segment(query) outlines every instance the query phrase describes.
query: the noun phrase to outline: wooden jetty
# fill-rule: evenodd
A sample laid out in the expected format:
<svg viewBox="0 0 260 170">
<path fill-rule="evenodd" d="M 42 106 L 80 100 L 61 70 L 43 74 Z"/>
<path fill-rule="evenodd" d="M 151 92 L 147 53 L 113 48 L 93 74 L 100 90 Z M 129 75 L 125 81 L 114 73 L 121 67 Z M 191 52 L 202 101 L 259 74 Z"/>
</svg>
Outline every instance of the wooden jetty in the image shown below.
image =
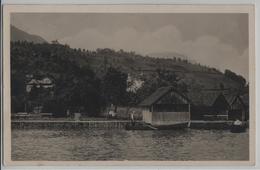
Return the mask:
<svg viewBox="0 0 260 170">
<path fill-rule="evenodd" d="M 198 120 L 194 120 L 190 122 L 190 128 L 195 129 L 204 129 L 208 130 L 212 129 L 221 130 L 226 130 L 230 129 L 234 122 L 235 121 L 208 121 Z M 245 126 L 248 127 L 249 125 L 249 123 L 248 122 L 244 122 Z"/>
<path fill-rule="evenodd" d="M 130 123 L 131 122 L 126 120 L 110 121 L 49 121 L 29 120 L 24 120 L 22 121 L 16 120 L 11 122 L 11 127 L 14 129 L 124 129 L 126 125 Z"/>
</svg>

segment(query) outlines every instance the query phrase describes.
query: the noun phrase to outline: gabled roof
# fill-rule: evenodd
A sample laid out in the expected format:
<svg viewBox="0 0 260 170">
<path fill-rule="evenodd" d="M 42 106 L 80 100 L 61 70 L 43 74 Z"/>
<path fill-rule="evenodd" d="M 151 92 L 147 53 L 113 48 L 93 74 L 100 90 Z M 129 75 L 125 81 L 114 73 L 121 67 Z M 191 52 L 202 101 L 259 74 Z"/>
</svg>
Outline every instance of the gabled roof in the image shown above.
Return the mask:
<svg viewBox="0 0 260 170">
<path fill-rule="evenodd" d="M 216 91 L 199 91 L 201 92 L 195 91 L 197 92 L 190 92 L 185 95 L 190 99 L 191 103 L 192 104 L 198 106 L 212 106 L 217 98 L 221 93 L 222 92 Z"/>
<path fill-rule="evenodd" d="M 172 86 L 166 86 L 168 87 L 163 87 L 159 88 L 153 93 L 139 104 L 141 106 L 150 106 L 156 103 L 157 102 L 163 97 L 167 94 L 172 91 L 175 91 L 176 93 L 184 98 L 188 101 L 189 101 L 188 98 L 175 90 L 174 89 L 174 87 Z"/>
<path fill-rule="evenodd" d="M 248 106 L 249 104 L 249 97 L 248 93 L 241 94 L 235 93 L 228 93 L 230 94 L 226 94 L 224 95 L 229 104 L 232 105 L 234 101 L 238 98 L 242 103 L 244 106 Z"/>
<path fill-rule="evenodd" d="M 212 106 L 216 109 L 230 109 L 230 104 L 227 100 L 223 93 L 220 93 L 216 99 L 213 105 Z"/>
<path fill-rule="evenodd" d="M 235 95 L 224 95 L 228 103 L 231 105 L 237 96 Z"/>
<path fill-rule="evenodd" d="M 236 92 L 230 93 L 232 92 L 227 92 L 229 93 L 225 93 L 224 96 L 226 99 L 226 101 L 230 104 L 228 105 L 232 105 L 232 104 L 237 97 L 238 97 L 238 93 Z"/>
<path fill-rule="evenodd" d="M 158 89 L 148 97 L 139 104 L 141 106 L 149 106 L 155 103 L 162 97 L 170 91 L 171 91 L 172 87 L 173 86 L 168 86 L 166 87 L 162 87 Z"/>
<path fill-rule="evenodd" d="M 240 95 L 240 97 L 245 105 L 245 106 L 249 106 L 249 93 L 244 93 L 246 94 Z"/>
</svg>

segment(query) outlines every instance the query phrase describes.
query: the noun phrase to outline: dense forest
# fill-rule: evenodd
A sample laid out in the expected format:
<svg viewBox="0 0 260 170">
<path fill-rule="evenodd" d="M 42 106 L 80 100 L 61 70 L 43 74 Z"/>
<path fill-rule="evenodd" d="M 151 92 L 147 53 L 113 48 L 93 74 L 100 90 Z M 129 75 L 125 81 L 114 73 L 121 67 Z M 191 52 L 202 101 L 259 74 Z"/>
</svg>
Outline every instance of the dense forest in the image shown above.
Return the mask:
<svg viewBox="0 0 260 170">
<path fill-rule="evenodd" d="M 238 91 L 247 86 L 246 81 L 243 77 L 227 69 L 224 73 L 216 69 L 198 64 L 200 63 L 192 64 L 186 59 L 175 57 L 165 59 L 139 55 L 134 52 L 127 52 L 122 50 L 116 51 L 112 49 L 99 49 L 92 51 L 81 49 L 73 49 L 54 40 L 51 44 L 47 43 L 36 44 L 31 42 L 21 41 L 11 42 L 11 80 L 12 112 L 30 111 L 32 105 L 36 103 L 43 105 L 44 112 L 51 112 L 58 116 L 63 116 L 68 108 L 72 111 L 79 111 L 91 116 L 98 116 L 106 107 L 111 105 L 120 106 L 135 106 L 159 87 L 171 85 L 183 93 L 196 92 L 206 89 L 226 89 L 234 91 Z M 45 88 L 41 86 L 33 86 L 30 92 L 26 91 L 26 86 L 32 79 L 39 80 L 48 77 L 53 83 L 52 88 Z"/>
</svg>

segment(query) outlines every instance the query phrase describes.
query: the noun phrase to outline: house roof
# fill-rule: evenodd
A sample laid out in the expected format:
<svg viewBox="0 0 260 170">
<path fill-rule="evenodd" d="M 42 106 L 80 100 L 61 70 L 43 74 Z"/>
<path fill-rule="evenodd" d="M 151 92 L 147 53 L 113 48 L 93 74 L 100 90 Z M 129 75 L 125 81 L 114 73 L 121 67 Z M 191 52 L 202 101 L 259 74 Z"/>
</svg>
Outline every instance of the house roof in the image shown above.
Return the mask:
<svg viewBox="0 0 260 170">
<path fill-rule="evenodd" d="M 225 97 L 229 104 L 232 105 L 236 98 L 240 98 L 239 99 L 242 103 L 243 104 L 246 106 L 250 105 L 249 104 L 249 97 L 248 93 L 241 94 L 235 93 L 227 93 L 229 94 L 224 94 Z"/>
<path fill-rule="evenodd" d="M 34 78 L 30 80 L 27 84 L 28 85 L 35 85 L 39 84 L 44 85 L 52 85 L 52 80 L 50 78 L 46 77 L 42 79 L 36 79 Z"/>
<path fill-rule="evenodd" d="M 231 105 L 237 96 L 235 95 L 224 95 L 228 103 Z"/>
<path fill-rule="evenodd" d="M 224 96 L 226 100 L 229 104 L 229 105 L 233 105 L 232 104 L 234 101 L 238 96 L 239 95 L 235 92 L 232 93 L 228 92 L 230 93 L 225 93 Z"/>
<path fill-rule="evenodd" d="M 222 93 L 220 93 L 216 99 L 213 105 L 212 106 L 216 109 L 230 109 L 230 104 L 227 100 L 224 94 Z"/>
<path fill-rule="evenodd" d="M 186 95 L 190 100 L 193 105 L 200 106 L 212 106 L 217 98 L 221 93 L 222 92 L 216 91 L 193 91 L 195 92 L 190 92 L 186 93 Z"/>
<path fill-rule="evenodd" d="M 165 87 L 162 87 L 158 89 L 152 94 L 144 100 L 138 105 L 143 106 L 149 106 L 154 104 L 160 100 L 160 99 L 171 91 L 175 91 L 178 94 L 184 98 L 192 104 L 198 106 L 213 106 L 217 98 L 221 95 L 223 95 L 228 104 L 231 105 L 232 103 L 238 95 L 237 93 L 223 92 L 224 91 L 214 90 L 206 90 L 189 92 L 184 94 L 180 93 L 173 88 L 175 87 L 169 86 Z M 249 97 L 248 93 L 246 93 L 244 94 L 239 96 L 245 105 L 249 106 Z"/>
<path fill-rule="evenodd" d="M 240 95 L 240 97 L 241 99 L 245 105 L 245 106 L 249 106 L 249 93 L 244 93 L 246 94 Z"/>
<path fill-rule="evenodd" d="M 184 98 L 189 101 L 187 97 L 176 91 L 173 86 L 165 86 L 167 87 L 163 87 L 159 88 L 153 93 L 139 104 L 141 106 L 150 106 L 156 103 L 157 102 L 163 97 L 171 91 L 174 91 L 178 94 Z"/>
</svg>

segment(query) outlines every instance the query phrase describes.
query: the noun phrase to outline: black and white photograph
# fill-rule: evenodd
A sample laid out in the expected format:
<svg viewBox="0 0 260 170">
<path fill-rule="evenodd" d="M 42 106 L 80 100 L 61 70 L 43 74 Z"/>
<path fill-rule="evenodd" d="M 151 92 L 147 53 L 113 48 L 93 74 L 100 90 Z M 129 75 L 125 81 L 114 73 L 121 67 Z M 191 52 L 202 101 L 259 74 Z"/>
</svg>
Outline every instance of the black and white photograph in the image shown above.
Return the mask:
<svg viewBox="0 0 260 170">
<path fill-rule="evenodd" d="M 9 5 L 6 13 L 8 17 L 4 22 L 4 66 L 4 80 L 8 80 L 6 95 L 10 97 L 6 102 L 4 115 L 9 141 L 7 152 L 12 163 L 22 162 L 75 161 L 86 162 L 90 161 L 103 162 L 115 161 L 124 162 L 146 161 L 171 162 L 179 161 L 214 162 L 240 162 L 250 164 L 254 159 L 254 140 L 254 123 L 255 113 L 252 107 L 254 98 L 254 57 L 253 26 L 254 9 L 252 5 L 230 6 L 225 8 L 210 6 L 213 11 L 193 5 L 190 12 L 184 4 L 184 10 L 173 5 L 148 7 L 140 5 L 136 8 L 127 5 L 120 9 L 120 5 L 115 7 L 115 11 L 108 5 L 100 9 L 98 5 L 92 10 L 83 10 L 85 6 L 69 8 L 51 6 L 47 7 L 25 5 L 21 7 Z"/>
</svg>

